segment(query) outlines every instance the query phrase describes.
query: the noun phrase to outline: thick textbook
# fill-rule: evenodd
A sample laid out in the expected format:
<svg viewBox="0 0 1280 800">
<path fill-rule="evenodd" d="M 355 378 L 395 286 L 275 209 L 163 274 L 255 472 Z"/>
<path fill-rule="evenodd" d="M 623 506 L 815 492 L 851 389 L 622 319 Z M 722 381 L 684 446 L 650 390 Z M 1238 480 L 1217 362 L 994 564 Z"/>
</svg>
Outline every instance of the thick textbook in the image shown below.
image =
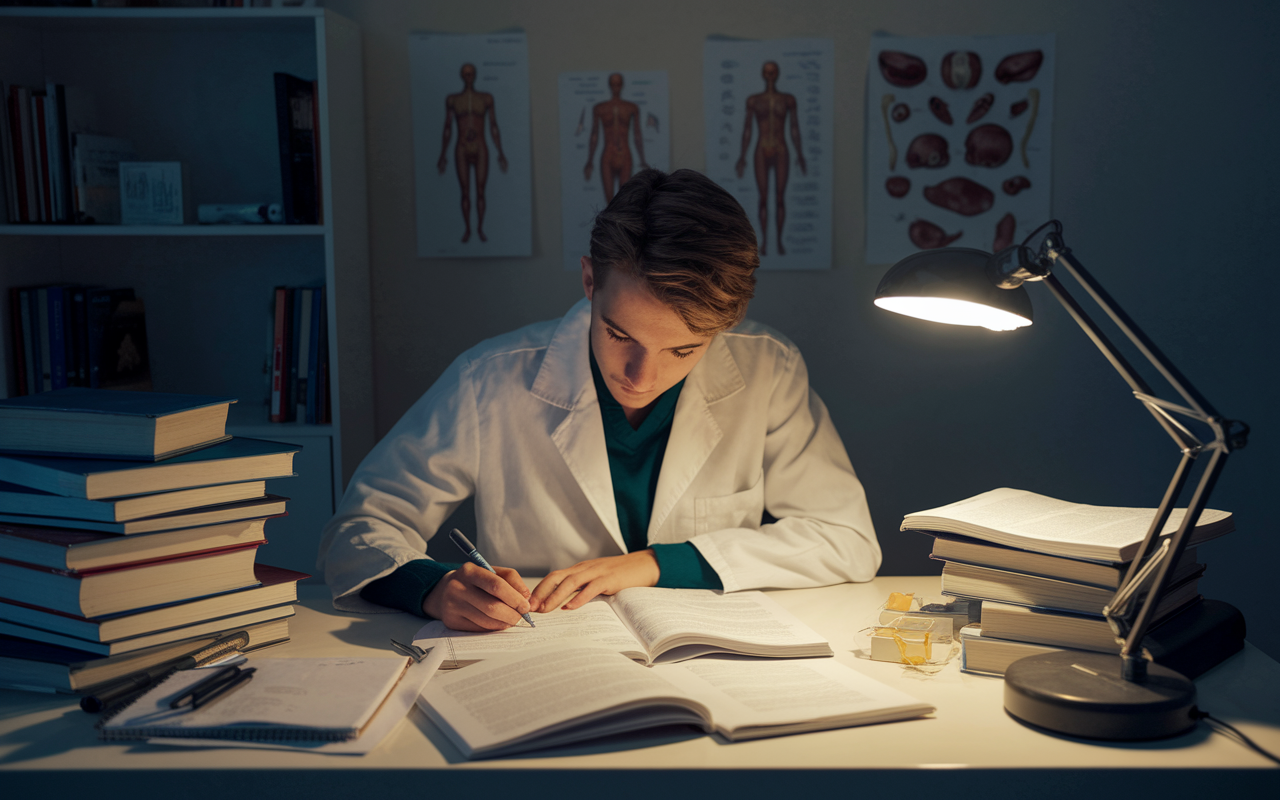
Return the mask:
<svg viewBox="0 0 1280 800">
<path fill-rule="evenodd" d="M 195 709 L 169 709 L 169 699 L 202 678 L 195 669 L 177 672 L 99 725 L 102 739 L 142 739 L 172 737 L 213 739 L 286 740 L 334 741 L 356 739 L 408 670 L 412 660 L 402 657 L 344 657 L 336 658 L 265 658 L 252 660 L 253 679 L 233 693 L 215 703 Z"/>
<path fill-rule="evenodd" d="M 1001 487 L 955 503 L 906 515 L 900 529 L 958 534 L 1018 548 L 1072 558 L 1109 562 L 1122 562 L 1134 559 L 1154 516 L 1155 509 L 1093 506 L 1060 500 L 1022 490 Z M 1188 544 L 1192 546 L 1235 530 L 1231 513 L 1205 508 L 1193 530 Z M 1181 524 L 1186 509 L 1173 509 L 1161 535 L 1171 535 Z"/>
<path fill-rule="evenodd" d="M 212 633 L 239 629 L 268 621 L 294 616 L 294 608 L 290 605 L 282 605 L 204 621 L 180 627 L 110 642 L 91 642 L 37 628 L 33 628 L 0 619 L 0 634 L 70 648 L 100 655 L 119 655 L 177 641 L 182 641 Z"/>
<path fill-rule="evenodd" d="M 310 576 L 304 573 L 254 562 L 253 572 L 258 584 L 216 594 L 92 618 L 54 611 L 29 604 L 0 599 L 0 617 L 14 623 L 96 643 L 107 643 L 215 619 L 251 612 L 263 608 L 292 603 L 297 600 L 297 582 Z"/>
<path fill-rule="evenodd" d="M 256 584 L 253 568 L 255 553 L 262 541 L 223 548 L 216 551 L 102 569 L 81 571 L 56 570 L 0 559 L 0 597 L 56 611 L 87 617 L 95 617 L 242 588 Z"/>
<path fill-rule="evenodd" d="M 239 544 L 262 541 L 265 518 L 254 519 L 126 537 L 109 533 L 11 524 L 0 521 L 0 557 L 33 565 L 62 570 L 88 570 L 209 551 Z"/>
<path fill-rule="evenodd" d="M 1245 633 L 1245 622 L 1240 612 L 1228 604 L 1213 600 L 1201 599 L 1192 603 L 1149 632 L 1142 642 L 1143 653 L 1148 659 L 1194 679 L 1243 648 Z M 979 624 L 961 628 L 962 656 L 961 667 L 964 671 L 1002 676 L 1011 663 L 1020 658 L 1041 653 L 1081 650 L 1076 648 L 997 638 Z M 1120 652 L 1117 645 L 1111 652 Z"/>
<path fill-rule="evenodd" d="M 1106 588 L 957 562 L 946 562 L 942 574 L 942 593 L 946 595 L 995 601 L 1101 616 L 1104 608 L 1115 595 L 1115 590 Z M 1156 610 L 1156 614 L 1164 614 L 1185 604 L 1198 595 L 1198 577 L 1203 570 L 1203 565 L 1196 565 L 1198 569 L 1179 583 L 1171 583 Z"/>
<path fill-rule="evenodd" d="M 250 635 L 249 649 L 257 649 L 289 639 L 289 619 L 282 618 L 243 628 L 230 628 L 194 638 L 115 656 L 105 656 L 65 647 L 0 635 L 0 683 L 10 687 L 67 692 L 89 692 L 98 686 L 115 681 L 138 671 L 179 658 L 206 647 L 224 634 L 243 629 Z"/>
<path fill-rule="evenodd" d="M 1120 646 L 1106 620 L 1100 617 L 1062 612 L 989 600 L 982 603 L 981 623 L 984 634 L 990 637 L 1067 648 L 1118 653 Z M 1180 608 L 1165 608 L 1164 613 L 1153 620 L 1152 631 L 1163 622 L 1184 609 Z"/>
<path fill-rule="evenodd" d="M 245 501 L 216 504 L 149 517 L 120 521 L 109 521 L 24 514 L 0 513 L 0 522 L 105 532 L 128 535 L 174 530 L 182 528 L 211 525 L 229 521 L 283 515 L 285 511 L 288 498 L 275 495 L 266 495 L 262 497 Z"/>
<path fill-rule="evenodd" d="M 93 500 L 56 495 L 0 481 L 0 512 L 8 514 L 90 520 L 104 522 L 121 522 L 180 511 L 190 511 L 207 506 L 265 498 L 265 481 L 257 480 L 119 498 L 106 498 Z"/>
<path fill-rule="evenodd" d="M 228 409 L 234 398 L 148 392 L 141 392 L 71 387 L 54 391 L 0 400 L 0 451 L 24 453 L 72 455 L 142 460 L 158 460 L 227 438 L 225 427 Z"/>
<path fill-rule="evenodd" d="M 687 724 L 734 741 L 907 719 L 931 713 L 934 708 L 830 658 L 769 661 L 712 657 L 648 668 L 601 644 L 567 641 L 527 651 L 512 653 L 450 673 L 438 675 L 425 687 L 417 702 L 468 758 L 499 756 L 664 725 Z"/>
<path fill-rule="evenodd" d="M 442 669 L 463 666 L 514 651 L 521 651 L 571 639 L 584 639 L 608 647 L 630 659 L 646 664 L 676 662 L 716 652 L 766 657 L 812 657 L 833 655 L 829 642 L 761 592 L 721 593 L 709 590 L 632 587 L 609 597 L 600 597 L 573 611 L 560 610 L 536 615 L 536 628 L 516 627 L 497 632 L 474 633 L 449 630 L 440 620 L 427 623 L 413 639 L 422 648 L 441 646 L 447 650 Z"/>
<path fill-rule="evenodd" d="M 1131 562 L 1104 563 L 1050 555 L 991 543 L 952 534 L 940 534 L 935 537 L 932 553 L 934 560 L 957 561 L 1115 589 L 1119 587 Z M 1198 566 L 1195 548 L 1187 548 L 1182 554 L 1172 580 L 1191 574 Z"/>
<path fill-rule="evenodd" d="M 19 455 L 0 455 L 0 480 L 59 495 L 87 499 L 97 499 L 146 494 L 250 480 L 293 476 L 293 458 L 301 446 L 248 438 L 238 437 L 154 463 L 142 463 L 108 459 Z"/>
</svg>

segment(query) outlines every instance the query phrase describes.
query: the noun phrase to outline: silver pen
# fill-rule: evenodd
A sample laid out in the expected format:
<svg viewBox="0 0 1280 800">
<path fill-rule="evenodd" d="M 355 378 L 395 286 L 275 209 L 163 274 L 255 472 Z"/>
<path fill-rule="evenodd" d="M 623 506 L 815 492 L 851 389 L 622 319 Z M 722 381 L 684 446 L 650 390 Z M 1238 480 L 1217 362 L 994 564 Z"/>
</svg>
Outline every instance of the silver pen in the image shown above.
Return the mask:
<svg viewBox="0 0 1280 800">
<path fill-rule="evenodd" d="M 449 533 L 450 539 L 464 554 L 468 560 L 480 567 L 496 574 L 495 570 L 479 553 L 474 546 L 458 529 L 454 528 Z M 521 617 L 532 627 L 536 627 L 529 613 L 524 613 Z"/>
</svg>

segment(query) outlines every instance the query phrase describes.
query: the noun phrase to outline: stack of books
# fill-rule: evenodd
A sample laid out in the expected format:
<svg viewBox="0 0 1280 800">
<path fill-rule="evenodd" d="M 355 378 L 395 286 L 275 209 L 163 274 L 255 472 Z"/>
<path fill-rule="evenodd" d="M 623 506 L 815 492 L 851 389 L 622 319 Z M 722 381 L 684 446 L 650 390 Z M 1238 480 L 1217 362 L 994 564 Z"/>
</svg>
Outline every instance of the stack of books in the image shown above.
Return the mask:
<svg viewBox="0 0 1280 800">
<path fill-rule="evenodd" d="M 1120 644 L 1102 613 L 1121 584 L 1154 516 L 1155 509 L 1104 507 L 1067 502 L 1021 490 L 1001 488 L 945 506 L 906 515 L 901 528 L 934 534 L 933 558 L 944 561 L 941 590 L 944 595 L 981 601 L 981 623 L 961 628 L 963 671 L 1002 676 L 1011 662 L 1026 656 L 1066 649 L 1119 653 Z M 1206 567 L 1197 560 L 1195 545 L 1235 530 L 1231 513 L 1206 508 L 1192 530 L 1191 539 L 1170 578 L 1143 646 L 1152 659 L 1193 678 L 1243 646 L 1244 620 L 1233 607 L 1201 598 L 1198 582 Z M 1174 510 L 1162 534 L 1169 537 L 1181 524 L 1185 510 Z"/>
<path fill-rule="evenodd" d="M 72 388 L 0 401 L 0 686 L 79 693 L 202 647 L 226 632 L 247 630 L 251 647 L 286 640 L 300 573 L 255 563 L 268 518 L 285 514 L 286 498 L 266 494 L 265 480 L 291 476 L 297 446 L 229 436 L 225 430 L 230 398 Z"/>
</svg>

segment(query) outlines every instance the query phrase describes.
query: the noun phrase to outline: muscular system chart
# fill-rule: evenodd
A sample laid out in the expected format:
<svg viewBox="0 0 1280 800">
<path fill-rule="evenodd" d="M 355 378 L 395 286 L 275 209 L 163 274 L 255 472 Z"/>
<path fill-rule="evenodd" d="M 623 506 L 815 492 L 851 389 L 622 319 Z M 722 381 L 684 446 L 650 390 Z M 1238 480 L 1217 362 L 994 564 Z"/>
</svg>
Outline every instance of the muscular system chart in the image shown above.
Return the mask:
<svg viewBox="0 0 1280 800">
<path fill-rule="evenodd" d="M 666 71 L 594 71 L 563 73 L 559 76 L 560 166 L 561 177 L 563 258 L 565 271 L 579 270 L 581 256 L 589 255 L 590 229 L 596 214 L 606 206 L 621 185 L 636 172 L 648 166 L 668 172 L 670 165 L 668 79 Z"/>
<path fill-rule="evenodd" d="M 707 174 L 734 195 L 753 220 L 761 247 L 761 267 L 768 269 L 830 269 L 831 261 L 832 41 L 827 39 L 741 40 L 711 37 L 704 43 L 704 107 Z"/>
<path fill-rule="evenodd" d="M 411 76 L 417 240 L 417 254 L 421 257 L 464 257 L 527 256 L 532 254 L 532 219 L 530 117 L 527 42 L 523 31 L 489 35 L 411 34 L 409 48 Z"/>
</svg>

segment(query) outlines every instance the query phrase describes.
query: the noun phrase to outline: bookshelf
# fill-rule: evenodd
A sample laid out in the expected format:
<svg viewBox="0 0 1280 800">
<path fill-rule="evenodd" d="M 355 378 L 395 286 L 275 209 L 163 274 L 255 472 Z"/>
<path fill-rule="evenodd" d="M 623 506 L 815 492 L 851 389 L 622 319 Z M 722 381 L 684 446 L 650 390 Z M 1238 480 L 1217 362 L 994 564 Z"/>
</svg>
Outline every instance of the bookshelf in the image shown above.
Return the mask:
<svg viewBox="0 0 1280 800">
<path fill-rule="evenodd" d="M 187 218 L 193 221 L 195 204 L 280 202 L 281 194 L 273 73 L 279 71 L 318 81 L 323 217 L 321 225 L 164 226 L 5 224 L 7 208 L 0 212 L 0 331 L 0 390 L 10 395 L 15 389 L 8 287 L 58 282 L 131 286 L 145 302 L 152 377 L 155 390 L 235 396 L 228 428 L 233 434 L 301 444 L 295 476 L 268 488 L 291 499 L 288 518 L 272 521 L 264 561 L 312 573 L 319 534 L 352 471 L 373 443 L 369 290 L 361 34 L 354 22 L 320 8 L 0 8 L 0 81 L 22 85 L 65 84 L 71 129 L 130 138 L 142 160 L 183 162 Z M 332 424 L 268 423 L 268 408 L 273 292 L 274 285 L 327 287 Z"/>
</svg>

